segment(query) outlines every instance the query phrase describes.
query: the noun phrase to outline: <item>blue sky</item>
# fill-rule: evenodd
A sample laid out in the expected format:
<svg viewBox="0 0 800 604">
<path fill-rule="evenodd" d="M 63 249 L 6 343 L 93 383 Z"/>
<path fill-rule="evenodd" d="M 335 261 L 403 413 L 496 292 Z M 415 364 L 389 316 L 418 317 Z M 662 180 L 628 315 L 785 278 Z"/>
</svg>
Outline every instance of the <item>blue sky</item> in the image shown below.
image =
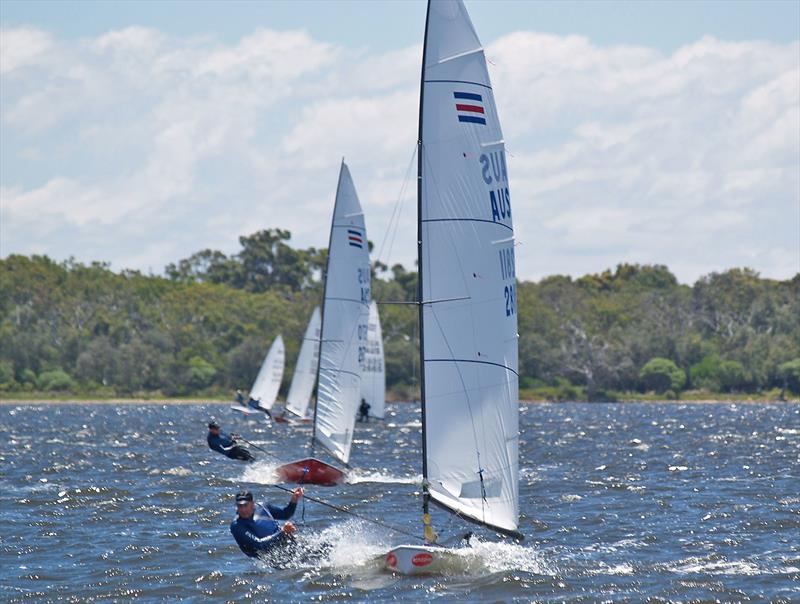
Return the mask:
<svg viewBox="0 0 800 604">
<path fill-rule="evenodd" d="M 155 28 L 179 36 L 212 35 L 230 43 L 251 31 L 255 25 L 278 29 L 305 28 L 316 38 L 379 51 L 418 43 L 423 33 L 425 4 L 424 0 L 353 0 L 338 2 L 327 0 L 192 2 L 186 0 L 150 2 L 92 0 L 81 2 L 33 0 L 3 0 L 1 15 L 3 22 L 11 25 L 32 24 L 67 38 L 95 36 L 134 24 Z M 800 2 L 788 0 L 730 1 L 573 1 L 473 0 L 466 3 L 474 23 L 481 23 L 481 35 L 484 40 L 491 40 L 515 29 L 526 29 L 563 35 L 576 34 L 586 36 L 599 45 L 622 44 L 648 45 L 668 53 L 707 34 L 727 40 L 768 40 L 785 43 L 797 40 L 800 35 Z"/>
<path fill-rule="evenodd" d="M 297 246 L 325 246 L 339 159 L 346 155 L 366 213 L 369 236 L 382 250 L 382 262 L 413 264 L 414 192 L 405 177 L 414 146 L 424 2 L 22 2 L 3 0 L 0 11 L 0 255 L 45 253 L 56 259 L 106 260 L 116 269 L 133 268 L 160 273 L 165 265 L 206 247 L 235 254 L 239 236 L 270 227 L 290 228 Z M 772 278 L 789 278 L 800 270 L 800 2 L 467 2 L 467 7 L 485 47 L 508 148 L 520 277 L 533 280 L 556 273 L 578 276 L 628 262 L 667 264 L 683 282 L 735 266 L 748 266 Z M 402 215 L 396 236 L 387 230 L 397 203 Z"/>
</svg>

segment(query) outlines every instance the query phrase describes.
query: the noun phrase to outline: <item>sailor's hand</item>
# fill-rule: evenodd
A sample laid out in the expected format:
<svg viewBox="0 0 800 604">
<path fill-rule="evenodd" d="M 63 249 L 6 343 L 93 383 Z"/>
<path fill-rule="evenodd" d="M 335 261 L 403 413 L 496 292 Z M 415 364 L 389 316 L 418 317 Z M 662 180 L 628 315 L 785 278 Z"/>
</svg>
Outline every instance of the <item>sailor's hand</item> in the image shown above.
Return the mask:
<svg viewBox="0 0 800 604">
<path fill-rule="evenodd" d="M 292 492 L 291 502 L 293 503 L 297 503 L 302 496 L 304 495 L 304 491 L 302 487 L 296 487 Z"/>
<path fill-rule="evenodd" d="M 283 525 L 282 530 L 285 534 L 291 534 L 295 532 L 297 530 L 295 525 L 290 521 L 288 521 Z"/>
</svg>

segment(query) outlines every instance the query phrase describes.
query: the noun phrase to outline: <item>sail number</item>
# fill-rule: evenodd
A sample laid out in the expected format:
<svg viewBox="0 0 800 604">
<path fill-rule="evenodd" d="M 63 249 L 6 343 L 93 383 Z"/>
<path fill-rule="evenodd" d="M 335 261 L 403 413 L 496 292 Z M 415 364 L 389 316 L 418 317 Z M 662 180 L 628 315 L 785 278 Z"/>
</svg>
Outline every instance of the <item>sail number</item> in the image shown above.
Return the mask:
<svg viewBox="0 0 800 604">
<path fill-rule="evenodd" d="M 361 302 L 368 305 L 370 301 L 370 269 L 368 268 L 357 268 L 358 276 L 358 282 L 360 285 L 360 292 Z"/>
<path fill-rule="evenodd" d="M 511 316 L 516 314 L 516 300 L 515 285 L 506 285 L 504 289 L 505 300 L 505 304 L 506 316 Z"/>
<path fill-rule="evenodd" d="M 513 247 L 508 247 L 499 250 L 499 256 L 501 272 L 501 276 L 504 281 L 515 281 L 515 259 Z M 511 316 L 516 314 L 516 297 L 515 284 L 504 285 L 505 308 L 506 316 Z"/>
</svg>

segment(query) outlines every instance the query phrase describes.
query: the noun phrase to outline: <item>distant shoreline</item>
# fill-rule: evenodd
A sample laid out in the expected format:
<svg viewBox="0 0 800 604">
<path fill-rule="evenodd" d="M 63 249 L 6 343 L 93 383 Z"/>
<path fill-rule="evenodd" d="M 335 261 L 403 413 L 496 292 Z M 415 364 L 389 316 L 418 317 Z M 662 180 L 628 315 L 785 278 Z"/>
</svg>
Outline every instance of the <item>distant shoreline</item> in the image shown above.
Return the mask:
<svg viewBox="0 0 800 604">
<path fill-rule="evenodd" d="M 39 405 L 67 405 L 71 404 L 84 405 L 103 405 L 107 404 L 128 405 L 231 405 L 232 401 L 215 399 L 192 400 L 182 399 L 154 399 L 132 398 L 90 399 L 76 399 L 72 398 L 56 399 L 0 399 L 0 406 Z M 556 405 L 568 403 L 597 404 L 625 404 L 634 403 L 657 404 L 772 404 L 778 403 L 789 404 L 800 404 L 800 399 L 789 399 L 785 401 L 780 401 L 772 399 L 716 399 L 658 400 L 642 400 L 630 399 L 611 403 L 600 401 L 591 402 L 577 401 L 520 400 L 520 404 L 551 404 Z M 390 401 L 411 404 L 417 401 Z"/>
</svg>

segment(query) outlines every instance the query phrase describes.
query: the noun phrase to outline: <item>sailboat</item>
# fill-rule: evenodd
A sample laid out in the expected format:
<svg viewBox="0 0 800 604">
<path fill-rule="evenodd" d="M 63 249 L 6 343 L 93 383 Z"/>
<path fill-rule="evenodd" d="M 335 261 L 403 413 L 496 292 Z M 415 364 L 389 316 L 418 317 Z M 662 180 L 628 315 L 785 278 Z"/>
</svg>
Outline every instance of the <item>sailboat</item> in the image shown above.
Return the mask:
<svg viewBox="0 0 800 604">
<path fill-rule="evenodd" d="M 240 405 L 233 405 L 232 409 L 248 414 L 260 413 L 266 411 L 270 411 L 276 400 L 282 382 L 285 362 L 285 351 L 283 337 L 279 334 L 272 343 L 249 392 L 250 399 L 258 402 L 258 408 Z"/>
<path fill-rule="evenodd" d="M 316 307 L 313 312 L 304 335 L 286 402 L 286 410 L 291 413 L 302 421 L 311 421 L 306 415 L 312 393 L 316 379 L 319 355 L 320 330 L 320 308 Z"/>
<path fill-rule="evenodd" d="M 369 313 L 367 327 L 367 342 L 361 365 L 361 397 L 370 405 L 369 417 L 384 419 L 385 413 L 385 374 L 384 353 L 380 320 L 377 303 L 372 301 L 369 307 Z"/>
<path fill-rule="evenodd" d="M 430 501 L 463 519 L 521 539 L 518 529 L 518 354 L 513 231 L 504 145 L 483 50 L 462 0 L 432 0 L 428 5 L 421 82 L 418 148 L 418 245 L 422 428 L 422 515 L 425 544 L 395 546 L 384 558 L 388 569 L 407 574 L 435 572 L 454 551 L 437 545 L 429 511 Z"/>
<path fill-rule="evenodd" d="M 321 317 L 321 330 L 319 362 L 317 369 L 317 396 L 311 441 L 311 457 L 284 464 L 276 469 L 276 473 L 283 481 L 328 486 L 344 482 L 346 472 L 312 456 L 318 443 L 334 457 L 346 465 L 349 459 L 356 413 L 360 401 L 361 379 L 359 363 L 366 347 L 368 307 L 370 302 L 370 271 L 369 252 L 363 212 L 347 165 L 342 160 L 330 234 Z"/>
</svg>

